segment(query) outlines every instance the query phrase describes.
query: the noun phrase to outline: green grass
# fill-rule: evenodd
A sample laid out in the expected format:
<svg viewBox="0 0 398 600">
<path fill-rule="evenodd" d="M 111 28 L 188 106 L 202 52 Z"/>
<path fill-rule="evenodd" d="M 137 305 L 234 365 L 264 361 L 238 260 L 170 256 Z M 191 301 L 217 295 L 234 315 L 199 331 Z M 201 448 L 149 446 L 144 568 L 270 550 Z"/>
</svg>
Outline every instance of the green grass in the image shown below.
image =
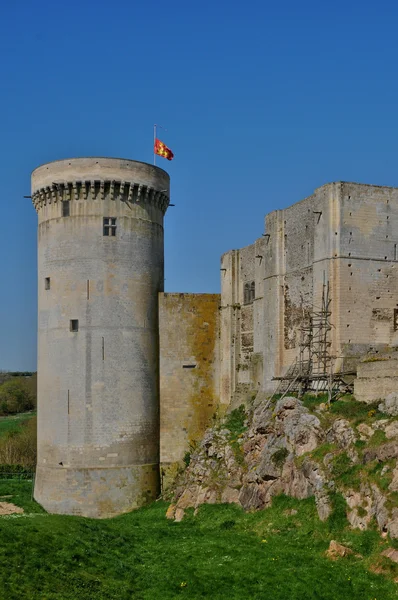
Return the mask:
<svg viewBox="0 0 398 600">
<path fill-rule="evenodd" d="M 322 403 L 326 403 L 327 405 L 328 399 L 328 395 L 323 393 L 317 394 L 305 393 L 302 398 L 303 405 L 308 409 L 312 411 L 313 411 Z"/>
<path fill-rule="evenodd" d="M 245 425 L 245 421 L 247 417 L 244 405 L 240 405 L 240 407 L 233 410 L 227 415 L 223 424 L 222 427 L 229 429 L 232 435 L 236 437 L 240 435 L 246 431 L 248 425 Z"/>
<path fill-rule="evenodd" d="M 367 404 L 363 402 L 356 401 L 354 397 L 350 396 L 347 396 L 331 404 L 330 413 L 336 416 L 348 419 L 352 423 L 356 425 L 360 423 L 370 423 L 376 420 L 388 417 L 389 416 L 382 413 L 377 409 L 380 402 L 375 402 L 371 404 Z"/>
<path fill-rule="evenodd" d="M 279 600 L 391 600 L 397 598 L 396 586 L 386 577 L 370 573 L 367 568 L 386 544 L 375 531 L 360 532 L 347 530 L 344 503 L 341 497 L 334 496 L 334 516 L 324 523 L 319 523 L 313 499 L 299 501 L 284 497 L 277 498 L 270 509 L 249 514 L 232 505 L 202 506 L 195 518 L 191 511 L 180 524 L 165 519 L 166 504 L 158 502 L 148 507 L 111 520 L 98 520 L 43 514 L 40 508 L 31 501 L 29 484 L 0 482 L 0 495 L 12 494 L 11 501 L 24 506 L 31 518 L 24 516 L 0 518 L 0 600 L 165 600 L 178 598 L 224 600 L 268 599 Z M 331 539 L 336 539 L 363 555 L 363 560 L 353 557 L 331 562 L 324 555 Z M 293 508 L 298 512 L 290 515 Z"/>
<path fill-rule="evenodd" d="M 0 438 L 8 434 L 18 432 L 23 424 L 35 415 L 35 412 L 30 412 L 17 414 L 12 416 L 0 417 Z"/>
<path fill-rule="evenodd" d="M 246 422 L 247 416 L 244 405 L 241 405 L 229 413 L 222 424 L 222 428 L 227 428 L 230 432 L 228 439 L 229 444 L 233 450 L 237 463 L 244 467 L 244 453 L 241 444 L 241 438 L 243 434 L 247 429 L 247 424 Z"/>
<path fill-rule="evenodd" d="M 331 462 L 332 471 L 333 477 L 341 486 L 355 489 L 359 491 L 362 479 L 361 477 L 362 465 L 360 464 L 353 464 L 345 451 L 336 455 Z"/>
</svg>

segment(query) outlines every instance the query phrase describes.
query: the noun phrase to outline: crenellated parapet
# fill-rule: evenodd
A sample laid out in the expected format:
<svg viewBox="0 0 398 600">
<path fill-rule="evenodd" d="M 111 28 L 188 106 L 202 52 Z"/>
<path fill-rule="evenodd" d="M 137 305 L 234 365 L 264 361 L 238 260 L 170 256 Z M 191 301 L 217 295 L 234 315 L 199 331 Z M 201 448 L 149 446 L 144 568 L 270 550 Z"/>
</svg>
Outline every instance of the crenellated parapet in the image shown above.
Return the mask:
<svg viewBox="0 0 398 600">
<path fill-rule="evenodd" d="M 107 200 L 124 202 L 128 205 L 139 204 L 150 204 L 158 208 L 165 214 L 170 200 L 167 194 L 150 186 L 130 181 L 101 179 L 96 180 L 77 180 L 65 182 L 54 182 L 48 186 L 42 187 L 33 192 L 32 197 L 32 201 L 37 213 L 44 206 L 66 201 L 80 201 Z"/>
</svg>

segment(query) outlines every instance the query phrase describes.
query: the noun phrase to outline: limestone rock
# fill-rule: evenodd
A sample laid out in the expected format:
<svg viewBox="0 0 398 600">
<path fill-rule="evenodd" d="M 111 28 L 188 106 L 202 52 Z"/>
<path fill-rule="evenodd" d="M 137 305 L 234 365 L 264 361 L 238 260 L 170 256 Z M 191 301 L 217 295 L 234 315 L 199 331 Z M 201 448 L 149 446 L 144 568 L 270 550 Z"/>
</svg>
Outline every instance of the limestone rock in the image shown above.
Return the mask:
<svg viewBox="0 0 398 600">
<path fill-rule="evenodd" d="M 176 508 L 175 515 L 175 521 L 178 522 L 182 521 L 183 518 L 185 513 L 184 509 L 180 508 Z"/>
<path fill-rule="evenodd" d="M 356 436 L 348 421 L 344 419 L 337 419 L 327 433 L 326 438 L 328 442 L 335 443 L 341 448 L 347 450 L 356 440 Z"/>
<path fill-rule="evenodd" d="M 264 483 L 260 484 L 251 484 L 249 483 L 244 485 L 240 491 L 239 496 L 239 502 L 245 510 L 254 509 L 259 509 L 264 508 L 267 504 L 266 495 L 267 488 L 267 484 Z M 270 501 L 269 499 L 268 503 L 269 505 Z"/>
<path fill-rule="evenodd" d="M 239 490 L 228 486 L 223 491 L 221 497 L 221 502 L 224 503 L 238 503 L 239 501 Z"/>
<path fill-rule="evenodd" d="M 278 433 L 285 436 L 288 448 L 294 450 L 297 457 L 313 450 L 324 440 L 324 433 L 319 420 L 316 416 L 309 413 L 300 400 L 292 397 L 288 397 L 278 400 L 274 411 L 275 417 L 275 422 L 278 429 Z"/>
<path fill-rule="evenodd" d="M 331 506 L 328 492 L 326 486 L 326 482 L 325 477 L 319 466 L 316 462 L 309 460 L 305 460 L 303 464 L 302 470 L 305 476 L 312 488 L 315 499 L 318 515 L 321 521 L 325 521 L 331 513 Z"/>
<path fill-rule="evenodd" d="M 298 499 L 304 499 L 313 496 L 314 494 L 313 488 L 310 482 L 301 469 L 298 469 L 295 465 L 293 458 L 288 459 L 283 468 L 281 481 L 283 488 L 283 493 Z"/>
<path fill-rule="evenodd" d="M 388 548 L 382 552 L 381 555 L 386 557 L 390 559 L 392 561 L 396 563 L 398 563 L 398 550 L 397 550 L 393 548 Z"/>
<path fill-rule="evenodd" d="M 370 462 L 376 459 L 382 462 L 398 457 L 398 442 L 391 442 L 380 445 L 378 448 L 370 448 L 364 451 L 363 456 L 363 462 L 365 463 Z"/>
<path fill-rule="evenodd" d="M 310 412 L 298 398 L 286 397 L 278 400 L 273 408 L 268 401 L 257 406 L 247 430 L 240 439 L 242 455 L 237 454 L 236 440 L 231 447 L 231 432 L 225 428 L 212 428 L 207 431 L 202 441 L 192 454 L 190 464 L 181 476 L 175 488 L 175 498 L 167 513 L 167 518 L 182 519 L 187 508 L 193 507 L 196 511 L 201 504 L 218 502 L 239 504 L 246 510 L 260 510 L 270 506 L 273 496 L 283 493 L 299 499 L 314 496 L 319 518 L 325 521 L 331 513 L 330 491 L 337 489 L 345 498 L 347 505 L 347 516 L 351 527 L 365 530 L 375 518 L 381 533 L 398 539 L 398 508 L 390 512 L 386 507 L 389 492 L 398 491 L 398 465 L 393 470 L 389 490 L 383 494 L 375 484 L 362 483 L 360 490 L 339 489 L 338 480 L 334 481 L 330 464 L 335 458 L 335 450 L 319 461 L 312 459 L 311 452 L 326 440 L 336 445 L 349 456 L 352 462 L 358 464 L 359 456 L 355 443 L 358 436 L 365 441 L 370 440 L 377 429 L 385 431 L 391 441 L 382 444 L 378 447 L 370 447 L 363 449 L 362 460 L 364 464 L 377 460 L 383 463 L 398 455 L 398 420 L 384 419 L 376 421 L 370 426 L 363 422 L 354 430 L 347 419 L 337 418 L 325 432 L 318 417 Z M 383 474 L 391 467 L 384 465 Z M 296 459 L 304 454 L 303 460 Z"/>
<path fill-rule="evenodd" d="M 366 530 L 372 518 L 373 511 L 372 510 L 372 498 L 371 489 L 366 485 L 362 485 L 360 492 L 356 490 L 347 490 L 343 495 L 350 510 L 347 511 L 347 518 L 352 528 L 353 527 L 362 530 Z M 358 509 L 362 509 L 360 514 Z M 364 510 L 366 514 L 362 514 Z"/>
<path fill-rule="evenodd" d="M 378 407 L 380 411 L 392 416 L 398 416 L 398 392 L 390 392 L 385 399 Z"/>
<path fill-rule="evenodd" d="M 350 555 L 354 555 L 354 552 L 349 548 L 341 544 L 334 540 L 331 540 L 328 550 L 326 551 L 326 555 L 329 559 L 333 560 L 337 560 L 338 558 L 345 557 Z M 358 558 L 360 555 L 355 554 Z"/>
<path fill-rule="evenodd" d="M 174 519 L 175 515 L 176 507 L 176 505 L 171 503 L 166 512 L 166 518 L 169 519 Z"/>
<path fill-rule="evenodd" d="M 379 419 L 372 424 L 372 429 L 375 430 L 380 430 L 384 431 L 386 427 L 390 422 L 390 420 L 388 419 Z"/>
<path fill-rule="evenodd" d="M 375 484 L 372 484 L 371 487 L 373 502 L 372 510 L 375 517 L 380 530 L 382 530 L 386 527 L 389 520 L 388 510 L 386 509 L 385 504 L 387 499 L 381 492 Z"/>
<path fill-rule="evenodd" d="M 396 465 L 393 471 L 392 476 L 392 480 L 389 486 L 389 490 L 393 492 L 398 492 L 398 465 Z"/>
<path fill-rule="evenodd" d="M 398 437 L 398 421 L 394 421 L 392 422 L 386 426 L 385 431 L 384 429 L 387 438 L 390 439 L 396 437 Z"/>
<path fill-rule="evenodd" d="M 366 441 L 371 438 L 374 433 L 374 431 L 371 427 L 364 423 L 362 423 L 358 425 L 357 429 L 360 435 L 360 440 L 362 441 Z"/>
<path fill-rule="evenodd" d="M 196 505 L 196 501 L 198 494 L 199 490 L 199 486 L 193 486 L 191 487 L 187 487 L 182 494 L 178 500 L 177 504 L 178 508 L 184 509 L 189 507 L 193 507 Z"/>
<path fill-rule="evenodd" d="M 387 525 L 387 529 L 389 534 L 392 539 L 397 539 L 398 537 L 398 508 L 394 508 L 392 511 L 392 515 L 390 519 L 388 520 Z"/>
</svg>

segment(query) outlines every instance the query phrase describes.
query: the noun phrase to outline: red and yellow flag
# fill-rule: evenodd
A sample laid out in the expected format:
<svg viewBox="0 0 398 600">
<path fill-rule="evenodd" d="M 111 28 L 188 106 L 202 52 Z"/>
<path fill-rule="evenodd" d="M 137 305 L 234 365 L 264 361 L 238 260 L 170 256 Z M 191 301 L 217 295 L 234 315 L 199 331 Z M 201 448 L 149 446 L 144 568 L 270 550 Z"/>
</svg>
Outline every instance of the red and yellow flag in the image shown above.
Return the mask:
<svg viewBox="0 0 398 600">
<path fill-rule="evenodd" d="M 155 138 L 154 151 L 154 153 L 169 160 L 173 160 L 174 156 L 173 152 L 162 142 L 157 138 Z"/>
</svg>

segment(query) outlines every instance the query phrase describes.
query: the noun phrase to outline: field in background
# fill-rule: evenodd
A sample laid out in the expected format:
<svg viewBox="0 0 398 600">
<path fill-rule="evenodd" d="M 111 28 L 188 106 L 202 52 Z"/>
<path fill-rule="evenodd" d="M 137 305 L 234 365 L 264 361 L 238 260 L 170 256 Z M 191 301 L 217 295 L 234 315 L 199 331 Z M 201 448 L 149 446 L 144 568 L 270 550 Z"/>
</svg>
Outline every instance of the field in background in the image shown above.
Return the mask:
<svg viewBox="0 0 398 600">
<path fill-rule="evenodd" d="M 21 431 L 21 426 L 25 424 L 30 419 L 34 417 L 36 413 L 33 411 L 29 411 L 29 412 L 6 416 L 7 417 L 0 417 L 0 438 L 10 433 L 17 433 Z"/>
<path fill-rule="evenodd" d="M 200 508 L 195 518 L 191 512 L 180 524 L 165 519 L 166 503 L 157 502 L 146 508 L 110 520 L 96 520 L 47 514 L 32 500 L 30 482 L 0 482 L 0 501 L 12 502 L 26 509 L 25 515 L 0 516 L 0 599 L 15 600 L 117 600 L 166 600 L 180 598 L 222 600 L 312 600 L 397 600 L 397 587 L 389 578 L 369 572 L 369 566 L 390 569 L 390 578 L 398 575 L 380 560 L 380 550 L 387 545 L 376 531 L 359 532 L 348 529 L 342 502 L 335 498 L 335 511 L 327 523 L 319 523 L 313 499 L 299 501 L 284 497 L 276 498 L 272 508 L 249 514 L 232 505 L 207 505 Z M 364 558 L 346 557 L 333 562 L 324 556 L 331 538 L 349 546 Z"/>
</svg>

